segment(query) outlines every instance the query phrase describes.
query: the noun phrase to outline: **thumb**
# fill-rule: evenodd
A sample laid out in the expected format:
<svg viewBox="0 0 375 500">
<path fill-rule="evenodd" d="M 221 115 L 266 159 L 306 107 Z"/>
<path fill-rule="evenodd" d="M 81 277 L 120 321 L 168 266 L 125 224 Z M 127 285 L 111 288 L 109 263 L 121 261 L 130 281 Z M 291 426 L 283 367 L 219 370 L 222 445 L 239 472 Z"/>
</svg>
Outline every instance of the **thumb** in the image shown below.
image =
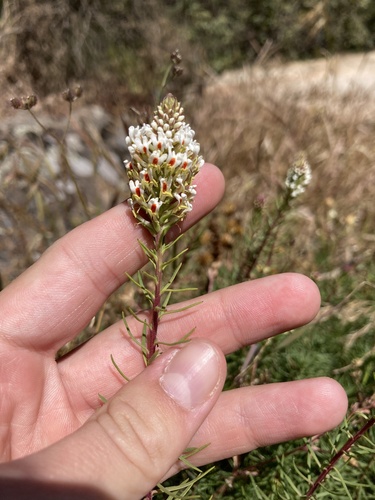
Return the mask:
<svg viewBox="0 0 375 500">
<path fill-rule="evenodd" d="M 192 341 L 181 349 L 171 349 L 158 358 L 138 376 L 122 388 L 79 429 L 59 442 L 35 454 L 13 462 L 4 467 L 9 469 L 8 477 L 16 478 L 12 486 L 12 496 L 2 498 L 22 498 L 14 493 L 23 486 L 32 487 L 34 498 L 67 498 L 71 499 L 104 498 L 141 499 L 161 480 L 165 477 L 183 452 L 219 397 L 225 378 L 225 359 L 220 349 L 206 341 Z M 4 492 L 2 478 L 7 473 L 0 469 L 0 490 Z M 41 492 L 49 488 L 46 497 L 35 495 L 39 487 Z"/>
</svg>

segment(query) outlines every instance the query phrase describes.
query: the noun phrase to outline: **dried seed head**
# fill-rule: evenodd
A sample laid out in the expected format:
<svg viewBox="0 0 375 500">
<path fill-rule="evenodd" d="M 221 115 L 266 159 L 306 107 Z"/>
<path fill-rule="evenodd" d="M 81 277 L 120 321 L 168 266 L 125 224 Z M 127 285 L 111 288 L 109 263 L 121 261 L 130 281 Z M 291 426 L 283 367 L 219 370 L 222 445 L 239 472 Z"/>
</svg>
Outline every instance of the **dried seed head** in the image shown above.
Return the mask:
<svg viewBox="0 0 375 500">
<path fill-rule="evenodd" d="M 16 109 L 21 109 L 22 105 L 22 102 L 20 98 L 16 97 L 11 99 L 10 98 L 10 103 L 13 108 Z"/>
<path fill-rule="evenodd" d="M 180 76 L 183 74 L 183 68 L 180 66 L 173 66 L 172 73 L 173 78 L 179 77 Z"/>
<path fill-rule="evenodd" d="M 171 53 L 171 60 L 174 65 L 177 65 L 181 63 L 182 61 L 182 57 L 178 49 L 177 49 Z"/>
<path fill-rule="evenodd" d="M 36 105 L 38 101 L 38 99 L 36 95 L 33 94 L 28 96 L 23 96 L 19 99 L 18 97 L 10 99 L 10 103 L 13 108 L 16 109 L 28 110 L 30 109 Z"/>
<path fill-rule="evenodd" d="M 83 92 L 81 85 L 77 85 L 73 90 L 69 88 L 62 92 L 62 98 L 66 101 L 71 103 L 82 96 Z"/>
</svg>

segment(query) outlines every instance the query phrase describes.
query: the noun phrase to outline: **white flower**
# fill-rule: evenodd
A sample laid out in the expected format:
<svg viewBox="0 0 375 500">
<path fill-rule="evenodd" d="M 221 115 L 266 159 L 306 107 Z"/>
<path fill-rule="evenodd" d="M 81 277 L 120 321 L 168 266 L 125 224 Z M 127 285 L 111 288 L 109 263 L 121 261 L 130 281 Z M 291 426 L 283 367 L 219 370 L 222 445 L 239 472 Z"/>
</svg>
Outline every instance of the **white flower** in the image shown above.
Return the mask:
<svg viewBox="0 0 375 500">
<path fill-rule="evenodd" d="M 300 155 L 297 159 L 288 170 L 285 182 L 286 187 L 289 191 L 291 198 L 295 198 L 304 192 L 308 184 L 310 184 L 312 176 L 311 169 L 304 155 Z"/>
<path fill-rule="evenodd" d="M 162 205 L 162 202 L 157 198 L 151 198 L 148 202 L 148 206 L 149 208 L 152 213 L 157 213 Z"/>
<path fill-rule="evenodd" d="M 129 127 L 129 134 L 126 140 L 131 160 L 125 162 L 132 199 L 130 204 L 133 214 L 139 222 L 149 229 L 151 233 L 165 232 L 175 223 L 183 219 L 192 208 L 192 204 L 196 193 L 196 185 L 192 183 L 194 178 L 204 163 L 203 157 L 199 156 L 200 146 L 194 138 L 195 133 L 184 120 L 183 109 L 178 101 L 173 96 L 168 95 L 157 108 L 151 123 L 136 127 Z"/>
<path fill-rule="evenodd" d="M 132 194 L 134 194 L 139 197 L 144 193 L 144 191 L 141 186 L 141 184 L 139 180 L 135 180 L 135 181 L 130 180 L 129 182 L 129 186 Z"/>
</svg>

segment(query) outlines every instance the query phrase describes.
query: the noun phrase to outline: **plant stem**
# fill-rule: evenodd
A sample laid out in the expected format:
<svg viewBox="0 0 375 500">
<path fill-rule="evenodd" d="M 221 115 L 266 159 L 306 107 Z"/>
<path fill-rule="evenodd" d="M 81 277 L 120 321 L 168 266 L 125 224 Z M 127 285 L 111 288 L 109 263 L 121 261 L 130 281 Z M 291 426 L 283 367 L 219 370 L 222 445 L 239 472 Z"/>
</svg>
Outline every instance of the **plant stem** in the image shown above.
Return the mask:
<svg viewBox="0 0 375 500">
<path fill-rule="evenodd" d="M 169 64 L 163 76 L 162 83 L 161 81 L 160 89 L 157 96 L 157 102 L 160 102 L 161 100 L 162 93 L 167 84 L 169 76 L 174 65 L 173 66 L 173 63 Z"/>
<path fill-rule="evenodd" d="M 147 336 L 147 364 L 150 364 L 156 351 L 157 339 L 157 335 L 160 316 L 161 292 L 162 284 L 163 249 L 164 235 L 160 231 L 154 238 L 154 247 L 156 251 L 155 266 L 155 275 L 156 279 L 154 293 L 154 298 L 151 311 L 151 327 Z M 153 496 L 152 490 L 146 495 L 144 500 L 152 500 Z"/>
<path fill-rule="evenodd" d="M 158 328 L 160 316 L 161 295 L 162 283 L 163 250 L 164 237 L 162 231 L 154 237 L 154 247 L 156 251 L 155 266 L 155 275 L 156 279 L 154 293 L 154 298 L 151 311 L 151 327 L 147 336 L 147 358 L 148 364 L 154 355 L 156 350 Z"/>
<path fill-rule="evenodd" d="M 266 245 L 277 227 L 280 223 L 283 217 L 286 210 L 289 206 L 290 199 L 288 195 L 286 195 L 283 200 L 279 208 L 273 221 L 269 223 L 267 228 L 264 234 L 262 239 L 254 251 L 248 251 L 246 258 L 247 263 L 243 267 L 241 271 L 241 275 L 244 276 L 249 277 L 257 263 Z"/>
<path fill-rule="evenodd" d="M 306 499 L 311 498 L 314 493 L 337 463 L 339 459 L 349 451 L 353 444 L 369 430 L 375 423 L 375 418 L 371 418 L 355 435 L 350 438 L 334 456 L 331 460 L 327 467 L 322 471 L 314 483 L 309 490 L 306 495 Z"/>
<path fill-rule="evenodd" d="M 61 160 L 70 178 L 74 182 L 75 189 L 87 219 L 89 221 L 91 217 L 86 203 L 82 192 L 79 186 L 71 167 L 67 158 L 65 140 L 70 124 L 71 120 L 72 110 L 72 102 L 69 102 L 69 111 L 68 118 L 62 139 L 61 139 L 56 135 L 50 132 L 44 125 L 37 117 L 31 109 L 28 109 L 28 111 L 33 118 L 43 131 L 45 133 L 49 135 L 56 140 L 59 146 L 60 150 L 60 154 Z"/>
</svg>

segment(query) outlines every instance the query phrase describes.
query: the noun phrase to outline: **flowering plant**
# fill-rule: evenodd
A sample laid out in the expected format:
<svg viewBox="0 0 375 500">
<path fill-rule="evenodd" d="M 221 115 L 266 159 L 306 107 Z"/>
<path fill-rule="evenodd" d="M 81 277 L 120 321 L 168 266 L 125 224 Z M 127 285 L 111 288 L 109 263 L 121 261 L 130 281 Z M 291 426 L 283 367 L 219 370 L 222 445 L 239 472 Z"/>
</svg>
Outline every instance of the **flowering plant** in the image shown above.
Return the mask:
<svg viewBox="0 0 375 500">
<path fill-rule="evenodd" d="M 135 219 L 148 230 L 153 238 L 153 244 L 151 248 L 140 242 L 141 247 L 152 265 L 153 273 L 145 273 L 153 285 L 151 290 L 147 288 L 141 272 L 136 278 L 128 276 L 131 281 L 140 289 L 150 306 L 150 321 L 140 319 L 135 313 L 130 311 L 143 325 L 142 340 L 138 341 L 131 332 L 124 315 L 124 322 L 130 337 L 141 346 L 146 366 L 158 355 L 158 347 L 161 342 L 157 339 L 158 324 L 162 316 L 169 313 L 167 306 L 173 292 L 183 291 L 171 289 L 172 284 L 181 268 L 181 264 L 176 267 L 166 284 L 163 284 L 163 276 L 166 268 L 176 261 L 186 250 L 173 257 L 166 260 L 165 255 L 178 240 L 166 242 L 166 236 L 171 227 L 183 220 L 192 207 L 196 191 L 194 179 L 205 161 L 199 154 L 200 146 L 194 139 L 195 131 L 186 123 L 181 105 L 174 96 L 168 94 L 157 108 L 151 123 L 129 128 L 129 134 L 126 140 L 131 159 L 125 162 L 131 195 L 128 201 Z M 176 343 L 187 341 L 190 332 Z"/>
<path fill-rule="evenodd" d="M 285 185 L 287 189 L 287 198 L 295 198 L 304 192 L 307 186 L 310 184 L 312 175 L 310 166 L 303 154 L 300 154 L 296 160 L 293 163 L 289 169 L 286 176 Z"/>
</svg>

